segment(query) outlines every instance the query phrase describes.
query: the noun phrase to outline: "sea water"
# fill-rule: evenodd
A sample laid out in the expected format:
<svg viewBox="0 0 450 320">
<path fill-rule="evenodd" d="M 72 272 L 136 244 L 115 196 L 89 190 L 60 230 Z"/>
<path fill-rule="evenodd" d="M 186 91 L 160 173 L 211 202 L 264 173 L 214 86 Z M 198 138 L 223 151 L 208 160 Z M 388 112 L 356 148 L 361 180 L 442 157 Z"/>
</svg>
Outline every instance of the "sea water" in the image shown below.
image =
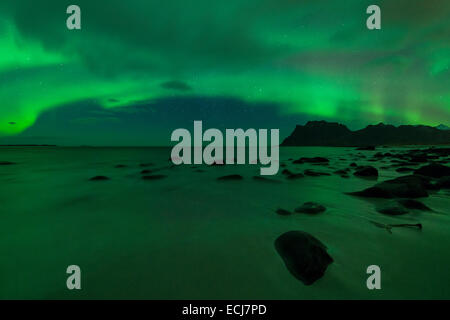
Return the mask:
<svg viewBox="0 0 450 320">
<path fill-rule="evenodd" d="M 292 172 L 301 172 L 307 169 L 331 173 L 336 170 L 348 167 L 351 162 L 374 165 L 381 171 L 378 180 L 363 179 L 350 175 L 349 179 L 335 175 L 286 180 L 281 171 L 269 181 L 253 179 L 260 174 L 258 165 L 234 165 L 218 166 L 196 165 L 173 166 L 169 159 L 171 148 L 121 148 L 1 147 L 0 161 L 13 161 L 16 165 L 0 166 L 0 298 L 49 299 L 258 299 L 381 299 L 450 298 L 450 220 L 448 214 L 450 195 L 448 191 L 442 190 L 420 200 L 435 211 L 414 213 L 393 217 L 380 214 L 374 208 L 381 200 L 359 198 L 345 194 L 371 186 L 377 182 L 400 176 L 394 169 L 379 169 L 389 163 L 369 161 L 359 158 L 354 148 L 301 147 L 280 149 L 280 160 Z M 324 243 L 334 260 L 323 277 L 310 286 L 306 286 L 290 274 L 274 247 L 275 238 L 290 230 L 301 230 L 309 233 Z M 320 215 L 293 214 L 289 216 L 278 216 L 275 212 L 278 207 L 292 211 L 306 201 L 316 201 L 328 209 Z M 81 269 L 82 290 L 69 291 L 66 286 L 66 267 L 77 264 Z M 381 270 L 381 290 L 368 290 L 366 268 L 371 265 L 379 265 Z M 295 165 L 287 160 L 314 156 L 328 157 L 329 166 Z M 394 228 L 392 234 L 374 225 L 370 221 L 382 223 L 422 223 L 424 229 Z M 168 175 L 164 179 L 148 181 L 141 179 L 141 170 L 156 170 L 157 174 Z M 240 181 L 218 181 L 217 177 L 238 173 L 245 178 Z M 110 177 L 109 181 L 88 181 L 91 177 L 100 175 Z M 387 148 L 382 152 L 396 152 L 399 148 Z M 374 151 L 360 151 L 369 157 Z"/>
</svg>

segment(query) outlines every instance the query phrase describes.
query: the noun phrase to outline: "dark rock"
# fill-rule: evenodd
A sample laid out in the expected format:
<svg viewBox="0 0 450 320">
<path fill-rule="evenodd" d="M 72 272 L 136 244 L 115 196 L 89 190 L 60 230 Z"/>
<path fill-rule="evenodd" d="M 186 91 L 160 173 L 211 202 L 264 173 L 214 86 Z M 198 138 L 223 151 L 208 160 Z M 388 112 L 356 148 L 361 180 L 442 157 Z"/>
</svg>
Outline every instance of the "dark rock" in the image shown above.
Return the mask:
<svg viewBox="0 0 450 320">
<path fill-rule="evenodd" d="M 375 168 L 371 166 L 364 166 L 362 167 L 358 167 L 354 173 L 355 176 L 366 177 L 378 177 L 378 170 Z"/>
<path fill-rule="evenodd" d="M 410 199 L 401 199 L 397 201 L 403 206 L 408 209 L 413 209 L 425 211 L 432 211 L 429 207 L 425 205 L 421 202 L 416 200 Z"/>
<path fill-rule="evenodd" d="M 146 167 L 153 166 L 153 163 L 142 163 L 141 162 L 140 167 Z M 169 159 L 171 161 L 172 161 L 170 157 Z"/>
<path fill-rule="evenodd" d="M 437 155 L 441 157 L 450 156 L 450 148 L 436 148 L 432 147 L 422 151 L 428 154 L 432 154 Z"/>
<path fill-rule="evenodd" d="M 305 176 L 301 173 L 293 173 L 289 175 L 287 175 L 286 179 L 291 180 L 300 179 L 298 178 L 302 178 Z"/>
<path fill-rule="evenodd" d="M 91 181 L 103 181 L 110 180 L 110 178 L 105 176 L 96 176 L 89 179 Z"/>
<path fill-rule="evenodd" d="M 128 166 L 120 164 L 118 165 L 116 165 L 115 168 L 125 168 Z"/>
<path fill-rule="evenodd" d="M 331 174 L 323 172 L 316 171 L 309 169 L 308 169 L 304 171 L 304 175 L 309 176 L 315 176 L 313 177 L 320 176 L 330 176 Z"/>
<path fill-rule="evenodd" d="M 450 176 L 446 176 L 439 179 L 436 183 L 436 187 L 440 189 L 450 189 Z"/>
<path fill-rule="evenodd" d="M 326 209 L 324 206 L 314 202 L 305 202 L 303 205 L 295 209 L 295 212 L 300 213 L 315 214 L 320 213 L 325 211 Z"/>
<path fill-rule="evenodd" d="M 292 180 L 305 177 L 304 176 L 304 175 L 300 173 L 294 173 L 287 169 L 284 169 L 282 172 L 282 174 L 286 176 L 287 179 Z"/>
<path fill-rule="evenodd" d="M 284 215 L 282 216 L 290 215 L 291 213 L 290 211 L 283 209 L 280 208 L 276 210 L 276 213 L 279 215 Z"/>
<path fill-rule="evenodd" d="M 337 170 L 333 172 L 335 174 L 343 176 L 341 175 L 347 175 L 350 170 L 347 168 L 345 169 Z"/>
<path fill-rule="evenodd" d="M 422 230 L 423 227 L 421 223 L 417 223 L 419 224 L 391 224 L 388 226 L 395 227 L 402 227 L 415 228 L 419 228 L 417 229 Z"/>
<path fill-rule="evenodd" d="M 378 160 L 381 158 L 385 157 L 384 156 L 382 152 L 378 152 L 372 156 Z"/>
<path fill-rule="evenodd" d="M 381 223 L 374 221 L 370 221 L 371 223 L 380 228 L 386 229 L 389 233 L 392 233 L 392 228 L 397 227 L 418 228 L 417 229 L 421 230 L 422 228 L 422 224 L 418 223 L 419 224 L 387 224 Z"/>
<path fill-rule="evenodd" d="M 412 162 L 419 163 L 424 163 L 428 162 L 428 158 L 429 159 L 426 155 L 414 155 L 410 157 L 410 161 Z"/>
<path fill-rule="evenodd" d="M 153 171 L 151 170 L 143 170 L 142 169 L 141 174 L 149 174 Z"/>
<path fill-rule="evenodd" d="M 399 167 L 401 168 L 397 168 L 396 171 L 397 172 L 402 173 L 407 172 L 411 172 L 415 170 L 413 168 L 403 167 Z"/>
<path fill-rule="evenodd" d="M 3 166 L 11 165 L 15 165 L 16 163 L 8 161 L 0 161 L 0 165 Z"/>
<path fill-rule="evenodd" d="M 350 164 L 350 167 L 357 167 L 358 166 L 357 163 L 353 162 Z"/>
<path fill-rule="evenodd" d="M 333 263 L 333 258 L 327 253 L 327 249 L 325 245 L 313 236 L 305 232 L 299 231 L 291 231 L 283 234 L 276 239 L 275 243 L 275 247 L 291 274 L 306 285 L 310 285 L 323 276 L 329 264 Z"/>
<path fill-rule="evenodd" d="M 432 164 L 427 165 L 420 168 L 415 171 L 415 174 L 432 177 L 435 178 L 440 178 L 446 176 L 450 176 L 450 167 L 439 164 L 432 163 Z"/>
<path fill-rule="evenodd" d="M 429 180 L 423 177 L 412 175 L 397 178 L 379 183 L 372 187 L 366 189 L 362 191 L 350 193 L 352 195 L 360 196 L 364 197 L 385 198 L 412 198 L 427 197 L 428 195 L 427 189 L 431 189 L 432 187 Z"/>
<path fill-rule="evenodd" d="M 142 176 L 142 179 L 145 180 L 158 180 L 168 177 L 165 175 L 157 174 L 159 175 L 150 175 Z"/>
<path fill-rule="evenodd" d="M 391 203 L 385 206 L 381 207 L 380 207 L 376 209 L 377 211 L 383 214 L 390 215 L 402 215 L 408 213 L 408 211 L 402 206 L 397 203 Z"/>
<path fill-rule="evenodd" d="M 268 178 L 261 176 L 253 176 L 253 178 L 254 180 L 268 183 L 280 183 L 280 181 L 278 180 L 276 180 Z"/>
<path fill-rule="evenodd" d="M 298 159 L 292 162 L 295 164 L 312 163 L 319 164 L 317 163 L 323 164 L 327 163 L 330 161 L 326 158 L 322 157 L 313 157 L 311 158 L 303 157 L 299 159 Z"/>
<path fill-rule="evenodd" d="M 230 181 L 241 180 L 244 178 L 240 175 L 236 174 L 231 174 L 233 175 L 220 176 L 222 177 L 217 178 L 217 180 L 226 181 Z"/>
</svg>

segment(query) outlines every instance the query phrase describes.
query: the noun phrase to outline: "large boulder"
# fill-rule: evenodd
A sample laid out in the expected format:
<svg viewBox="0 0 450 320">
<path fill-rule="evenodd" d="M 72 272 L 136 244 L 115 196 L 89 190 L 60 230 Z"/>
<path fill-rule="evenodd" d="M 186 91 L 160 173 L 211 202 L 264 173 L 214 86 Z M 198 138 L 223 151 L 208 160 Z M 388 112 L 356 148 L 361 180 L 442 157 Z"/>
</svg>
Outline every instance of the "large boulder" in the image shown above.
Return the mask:
<svg viewBox="0 0 450 320">
<path fill-rule="evenodd" d="M 323 276 L 329 264 L 333 263 L 333 258 L 327 253 L 327 249 L 325 245 L 313 236 L 305 232 L 299 231 L 291 231 L 283 234 L 276 239 L 275 244 L 275 248 L 283 260 L 287 268 L 293 276 L 300 280 L 306 285 L 310 285 Z"/>
<path fill-rule="evenodd" d="M 350 193 L 352 195 L 360 196 L 364 197 L 383 198 L 412 198 L 427 197 L 428 195 L 427 189 L 433 189 L 434 187 L 426 177 L 424 177 L 413 175 L 405 176 L 390 180 L 379 183 L 374 186 L 361 191 Z"/>
<path fill-rule="evenodd" d="M 415 173 L 420 175 L 427 176 L 435 178 L 440 178 L 446 176 L 450 176 L 450 167 L 444 165 L 433 163 L 430 164 L 422 167 L 416 170 Z"/>
<path fill-rule="evenodd" d="M 426 211 L 432 211 L 430 208 L 421 202 L 413 199 L 401 199 L 397 201 L 399 203 L 406 208 L 410 209 Z"/>
</svg>

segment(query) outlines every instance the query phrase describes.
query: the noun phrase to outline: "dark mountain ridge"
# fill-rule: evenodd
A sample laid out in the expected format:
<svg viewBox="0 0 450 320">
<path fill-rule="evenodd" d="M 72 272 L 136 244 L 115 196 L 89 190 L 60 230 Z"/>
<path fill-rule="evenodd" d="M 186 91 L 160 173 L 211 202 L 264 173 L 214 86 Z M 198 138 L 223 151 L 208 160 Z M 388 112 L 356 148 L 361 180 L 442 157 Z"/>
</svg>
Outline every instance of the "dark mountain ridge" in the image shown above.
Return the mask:
<svg viewBox="0 0 450 320">
<path fill-rule="evenodd" d="M 392 125 L 386 125 L 381 123 L 377 125 L 370 125 L 363 129 L 355 131 L 351 131 L 344 125 L 335 122 L 317 121 L 309 121 L 305 126 L 297 125 L 292 134 L 283 141 L 281 146 L 367 146 L 390 145 L 443 145 L 450 144 L 450 130 L 440 130 L 434 127 L 422 125 L 401 125 L 397 127 Z"/>
</svg>

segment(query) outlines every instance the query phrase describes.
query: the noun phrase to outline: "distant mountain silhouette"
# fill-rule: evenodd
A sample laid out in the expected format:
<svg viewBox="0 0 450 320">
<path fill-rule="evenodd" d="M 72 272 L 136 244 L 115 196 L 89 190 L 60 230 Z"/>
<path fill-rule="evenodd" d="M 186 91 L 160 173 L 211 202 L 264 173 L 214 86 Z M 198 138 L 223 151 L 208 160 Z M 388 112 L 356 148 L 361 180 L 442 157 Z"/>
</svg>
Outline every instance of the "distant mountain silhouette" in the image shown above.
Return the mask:
<svg viewBox="0 0 450 320">
<path fill-rule="evenodd" d="M 403 125 L 396 127 L 392 125 L 386 125 L 381 123 L 377 125 L 370 125 L 363 129 L 355 131 L 351 131 L 344 125 L 335 122 L 317 121 L 310 121 L 305 126 L 297 125 L 291 135 L 282 142 L 281 146 L 366 146 L 389 145 L 437 145 L 450 144 L 450 130 L 440 130 L 434 127 L 419 125 Z"/>
</svg>

